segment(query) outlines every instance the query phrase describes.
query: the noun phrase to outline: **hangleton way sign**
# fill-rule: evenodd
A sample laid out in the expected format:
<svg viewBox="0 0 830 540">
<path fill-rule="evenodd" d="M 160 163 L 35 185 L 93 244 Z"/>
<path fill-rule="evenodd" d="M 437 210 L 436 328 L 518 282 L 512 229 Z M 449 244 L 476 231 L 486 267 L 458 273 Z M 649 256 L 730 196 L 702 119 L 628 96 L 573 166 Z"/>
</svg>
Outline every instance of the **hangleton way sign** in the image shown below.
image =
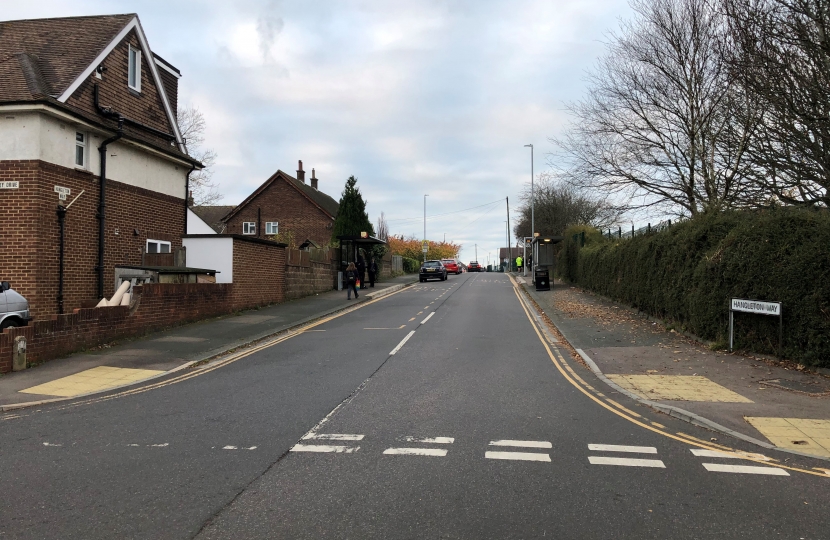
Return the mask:
<svg viewBox="0 0 830 540">
<path fill-rule="evenodd" d="M 767 302 L 732 298 L 731 301 L 731 310 L 752 313 L 775 316 L 779 316 L 781 312 L 781 302 Z"/>
</svg>

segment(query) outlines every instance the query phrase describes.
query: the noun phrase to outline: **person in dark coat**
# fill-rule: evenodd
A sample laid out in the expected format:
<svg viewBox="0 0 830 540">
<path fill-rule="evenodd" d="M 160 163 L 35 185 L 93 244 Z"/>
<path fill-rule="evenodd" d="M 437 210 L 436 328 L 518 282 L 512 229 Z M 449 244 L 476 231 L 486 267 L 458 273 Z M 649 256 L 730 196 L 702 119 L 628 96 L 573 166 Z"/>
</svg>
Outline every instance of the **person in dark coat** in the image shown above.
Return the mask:
<svg viewBox="0 0 830 540">
<path fill-rule="evenodd" d="M 368 265 L 369 286 L 374 289 L 374 283 L 378 273 L 378 266 L 374 258 L 370 258 L 369 267 Z"/>
<path fill-rule="evenodd" d="M 365 288 L 365 280 L 366 264 L 364 258 L 361 256 L 359 256 L 356 265 L 356 269 L 359 275 L 360 285 L 360 289 Z"/>
<path fill-rule="evenodd" d="M 347 289 L 347 299 L 351 300 L 351 294 L 353 291 L 356 299 L 358 298 L 358 293 L 356 287 L 356 283 L 359 277 L 359 274 L 356 268 L 354 263 L 349 263 L 348 267 L 344 274 L 344 279 L 346 283 Z"/>
</svg>

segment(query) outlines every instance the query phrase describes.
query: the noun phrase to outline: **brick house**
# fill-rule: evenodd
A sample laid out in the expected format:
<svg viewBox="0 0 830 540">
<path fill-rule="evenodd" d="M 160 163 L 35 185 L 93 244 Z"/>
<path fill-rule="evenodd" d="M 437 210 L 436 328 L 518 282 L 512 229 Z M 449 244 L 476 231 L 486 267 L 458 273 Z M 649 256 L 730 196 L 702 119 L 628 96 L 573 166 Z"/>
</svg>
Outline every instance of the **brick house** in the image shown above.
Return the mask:
<svg viewBox="0 0 830 540">
<path fill-rule="evenodd" d="M 279 240 L 295 247 L 302 245 L 308 239 L 320 246 L 330 243 L 333 225 L 339 206 L 338 202 L 318 189 L 318 181 L 313 168 L 309 186 L 306 182 L 301 160 L 295 178 L 279 170 L 267 180 L 240 204 L 221 219 L 226 225 L 225 234 L 247 235 L 262 238 L 270 238 L 278 235 Z"/>
<path fill-rule="evenodd" d="M 201 165 L 188 156 L 176 120 L 179 71 L 152 51 L 136 14 L 118 15 L 10 21 L 0 22 L 0 233 L 0 279 L 11 281 L 13 287 L 28 299 L 35 319 L 74 308 L 113 292 L 115 264 L 141 264 L 143 252 L 170 252 L 181 245 L 181 235 L 185 232 L 187 183 L 190 172 Z M 64 269 L 61 280 L 59 214 L 72 201 L 65 214 Z"/>
</svg>

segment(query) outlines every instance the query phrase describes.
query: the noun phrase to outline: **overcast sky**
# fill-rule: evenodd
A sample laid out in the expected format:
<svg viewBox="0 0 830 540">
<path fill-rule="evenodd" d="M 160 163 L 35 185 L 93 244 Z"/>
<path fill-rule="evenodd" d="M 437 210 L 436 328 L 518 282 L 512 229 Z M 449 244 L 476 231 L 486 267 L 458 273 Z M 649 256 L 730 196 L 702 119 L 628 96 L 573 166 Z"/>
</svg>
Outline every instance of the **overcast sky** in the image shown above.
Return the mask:
<svg viewBox="0 0 830 540">
<path fill-rule="evenodd" d="M 602 40 L 629 12 L 626 0 L 389 1 L 166 0 L 162 1 L 40 0 L 33 2 L 2 1 L 2 20 L 137 12 L 152 49 L 181 70 L 179 102 L 196 105 L 204 112 L 208 126 L 206 145 L 219 154 L 214 176 L 227 204 L 237 204 L 279 168 L 294 175 L 300 158 L 306 170 L 316 169 L 322 190 L 338 200 L 347 176 L 356 175 L 373 223 L 385 211 L 392 234 L 423 235 L 423 194 L 427 197 L 427 238 L 462 243 L 461 260 L 474 260 L 474 245 L 478 243 L 478 260 L 484 262 L 505 244 L 505 196 L 510 198 L 512 220 L 519 203 L 518 195 L 530 176 L 530 152 L 524 145 L 534 143 L 536 172 L 545 170 L 550 137 L 559 135 L 569 120 L 564 105 L 582 95 L 585 72 L 602 52 Z M 428 218 L 473 207 L 470 211 Z"/>
</svg>

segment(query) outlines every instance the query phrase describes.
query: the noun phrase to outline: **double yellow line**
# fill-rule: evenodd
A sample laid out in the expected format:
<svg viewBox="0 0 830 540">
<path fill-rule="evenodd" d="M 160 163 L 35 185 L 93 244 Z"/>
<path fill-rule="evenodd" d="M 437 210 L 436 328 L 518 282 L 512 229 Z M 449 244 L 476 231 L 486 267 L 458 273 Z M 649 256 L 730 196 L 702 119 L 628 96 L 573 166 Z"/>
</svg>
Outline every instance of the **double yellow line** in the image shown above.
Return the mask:
<svg viewBox="0 0 830 540">
<path fill-rule="evenodd" d="M 552 350 L 540 330 L 537 323 L 532 317 L 525 299 L 521 296 L 518 283 L 510 276 L 514 286 L 514 292 L 531 325 L 554 365 L 564 378 L 587 397 L 604 408 L 618 416 L 645 429 L 669 438 L 697 447 L 714 451 L 735 453 L 742 459 L 759 463 L 764 465 L 827 478 L 830 477 L 829 473 L 772 463 L 764 459 L 724 446 L 713 444 L 682 433 L 670 433 L 653 425 L 649 425 L 637 419 L 642 417 L 610 399 L 605 396 L 582 379 L 563 358 L 558 348 Z"/>
</svg>

